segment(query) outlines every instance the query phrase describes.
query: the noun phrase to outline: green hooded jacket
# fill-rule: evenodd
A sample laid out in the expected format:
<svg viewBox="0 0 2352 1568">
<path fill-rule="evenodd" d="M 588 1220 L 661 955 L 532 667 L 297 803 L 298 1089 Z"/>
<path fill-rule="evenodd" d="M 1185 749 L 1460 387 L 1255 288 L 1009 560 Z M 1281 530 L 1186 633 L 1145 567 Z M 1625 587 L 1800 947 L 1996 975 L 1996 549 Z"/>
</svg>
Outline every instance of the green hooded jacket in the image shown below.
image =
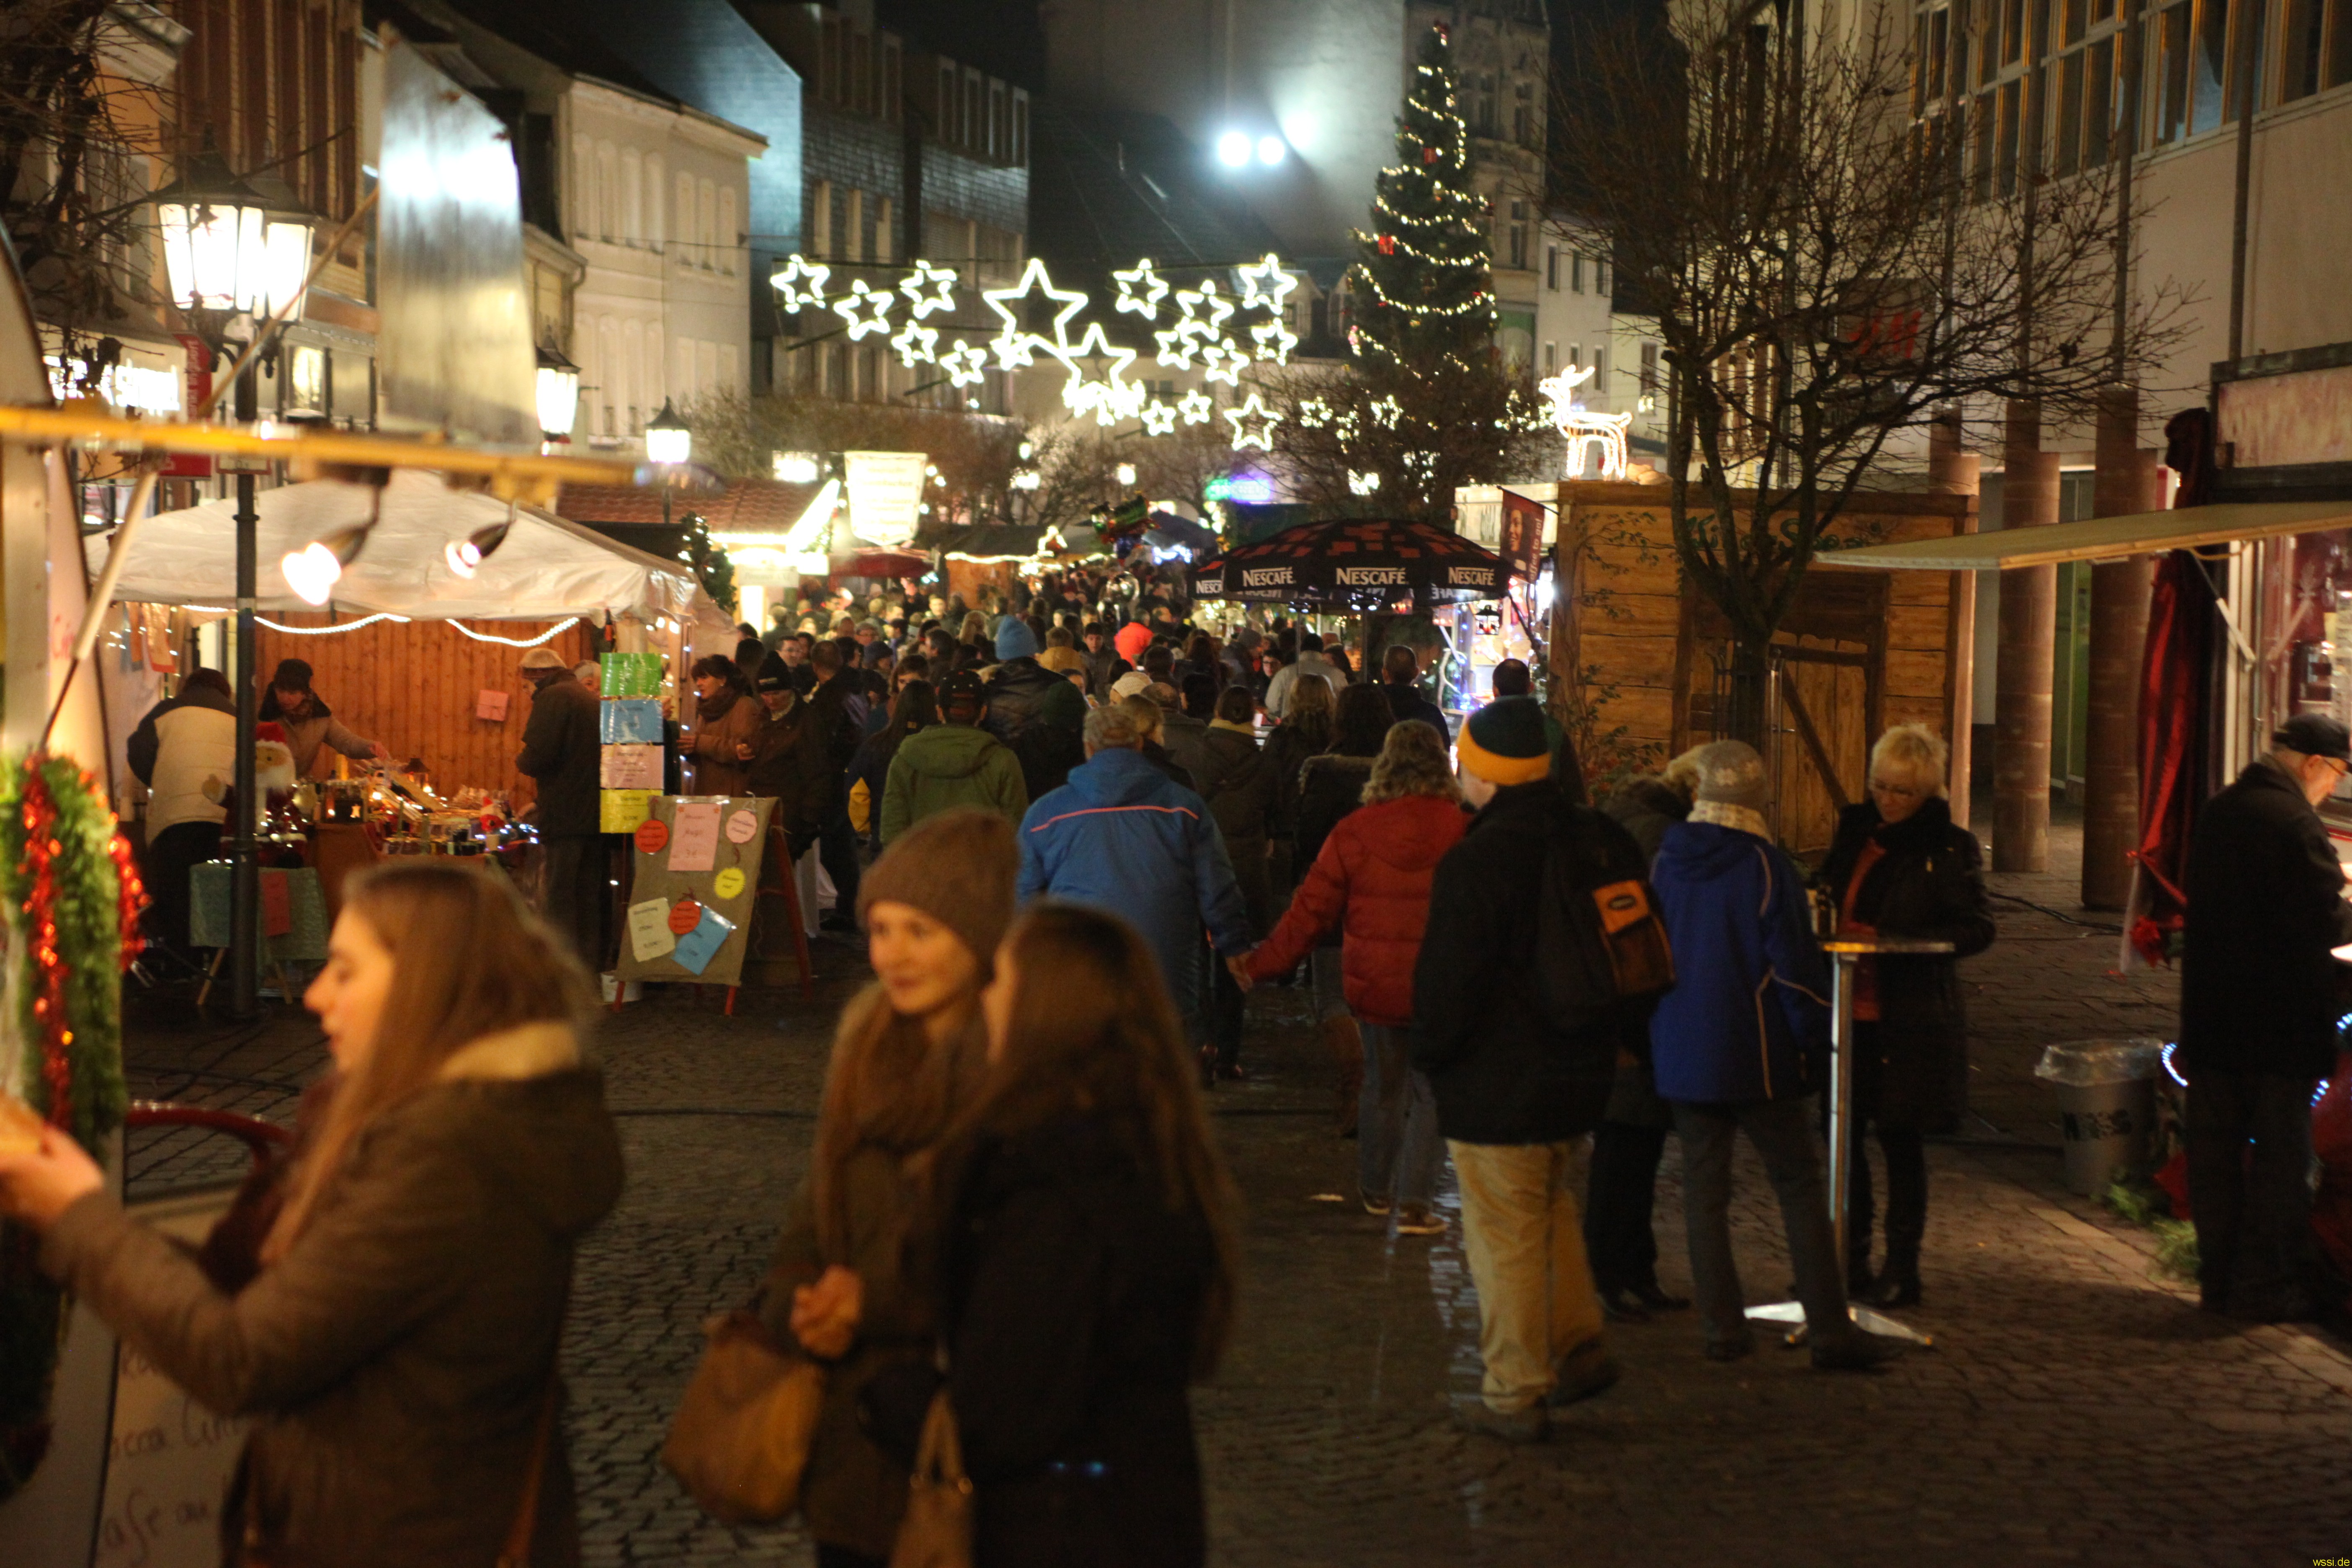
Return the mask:
<svg viewBox="0 0 2352 1568">
<path fill-rule="evenodd" d="M 1000 812 L 1017 826 L 1029 804 L 1021 766 L 1013 752 L 986 731 L 970 725 L 944 721 L 909 735 L 898 747 L 887 777 L 880 818 L 881 840 L 886 847 L 915 824 L 952 806 L 971 805 Z"/>
</svg>

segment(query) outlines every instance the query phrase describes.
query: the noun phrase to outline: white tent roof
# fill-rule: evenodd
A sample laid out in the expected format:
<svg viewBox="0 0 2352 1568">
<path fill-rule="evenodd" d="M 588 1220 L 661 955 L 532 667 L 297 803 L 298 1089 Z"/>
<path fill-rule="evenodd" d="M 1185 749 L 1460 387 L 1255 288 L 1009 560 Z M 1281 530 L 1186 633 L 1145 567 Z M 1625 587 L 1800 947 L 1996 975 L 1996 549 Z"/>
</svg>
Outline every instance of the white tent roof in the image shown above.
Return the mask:
<svg viewBox="0 0 2352 1568">
<path fill-rule="evenodd" d="M 444 560 L 445 544 L 506 519 L 508 504 L 482 493 L 448 489 L 433 472 L 396 469 L 383 494 L 381 514 L 362 553 L 345 569 L 332 601 L 339 610 L 429 618 L 546 620 L 602 610 L 696 620 L 707 602 L 688 567 L 634 550 L 551 513 L 520 508 L 507 541 L 468 580 L 453 575 Z M 115 597 L 123 601 L 225 608 L 235 605 L 235 502 L 216 500 L 149 518 L 139 526 Z M 337 480 L 313 480 L 265 490 L 257 499 L 260 609 L 297 612 L 312 608 L 291 594 L 279 569 L 280 559 L 322 535 L 367 522 L 373 500 L 368 487 Z M 84 542 L 93 577 L 105 563 L 110 536 L 92 536 Z"/>
</svg>

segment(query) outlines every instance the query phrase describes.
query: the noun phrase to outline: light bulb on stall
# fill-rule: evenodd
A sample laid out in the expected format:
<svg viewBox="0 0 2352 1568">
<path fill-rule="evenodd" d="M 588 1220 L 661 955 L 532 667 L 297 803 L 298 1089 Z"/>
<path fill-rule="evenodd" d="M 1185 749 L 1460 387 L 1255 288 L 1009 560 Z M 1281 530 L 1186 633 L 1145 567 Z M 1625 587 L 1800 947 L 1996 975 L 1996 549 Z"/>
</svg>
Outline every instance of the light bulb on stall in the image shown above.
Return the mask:
<svg viewBox="0 0 2352 1568">
<path fill-rule="evenodd" d="M 358 557 L 364 546 L 372 524 L 342 530 L 313 541 L 300 550 L 283 556 L 280 570 L 290 589 L 308 605 L 323 605 L 330 600 L 345 567 Z"/>
<path fill-rule="evenodd" d="M 512 525 L 512 507 L 507 521 L 478 530 L 463 540 L 451 541 L 445 545 L 445 563 L 453 574 L 463 579 L 472 579 L 480 563 L 496 552 L 505 541 Z"/>
</svg>

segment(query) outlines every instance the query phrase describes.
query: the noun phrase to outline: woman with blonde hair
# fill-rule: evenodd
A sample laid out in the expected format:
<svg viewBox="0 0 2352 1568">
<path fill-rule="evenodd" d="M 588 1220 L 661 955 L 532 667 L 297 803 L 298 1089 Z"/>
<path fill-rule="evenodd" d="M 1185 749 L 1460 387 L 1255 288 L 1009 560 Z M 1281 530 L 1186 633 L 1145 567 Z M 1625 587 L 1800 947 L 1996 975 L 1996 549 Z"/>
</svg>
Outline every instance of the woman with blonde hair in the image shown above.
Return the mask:
<svg viewBox="0 0 2352 1568">
<path fill-rule="evenodd" d="M 506 879 L 461 864 L 395 862 L 351 881 L 322 973 L 307 992 L 341 1078 L 312 1144 L 293 1167 L 259 1251 L 259 1271 L 233 1294 L 217 1288 L 173 1242 L 125 1215 L 78 1145 L 52 1131 L 37 1153 L 0 1160 L 0 1208 L 42 1233 L 42 1265 L 137 1351 L 210 1410 L 253 1420 L 222 1517 L 224 1553 L 230 1563 L 417 1565 L 512 1559 L 541 1565 L 575 1563 L 579 1547 L 571 1477 L 562 1441 L 556 1359 L 578 1238 L 613 1208 L 623 1179 L 618 1140 L 578 1033 L 594 995 L 563 941 L 530 914 Z"/>
<path fill-rule="evenodd" d="M 1360 1199 L 1368 1213 L 1384 1218 L 1394 1209 L 1400 1235 L 1435 1235 L 1445 1229 L 1431 1206 L 1443 1158 L 1433 1091 L 1426 1076 L 1412 1068 L 1413 975 L 1426 923 L 1435 868 L 1464 834 L 1469 821 L 1442 735 L 1415 720 L 1391 725 L 1361 793 L 1362 805 L 1333 826 L 1278 925 L 1249 959 L 1254 981 L 1286 973 L 1336 928 L 1343 933 L 1340 963 L 1345 1001 L 1364 1042 L 1357 1114 Z"/>
<path fill-rule="evenodd" d="M 1123 920 L 1091 908 L 1046 902 L 1029 910 L 1003 942 L 985 998 L 990 1080 L 942 1151 L 934 1209 L 947 1378 L 976 1505 L 973 1561 L 981 1568 L 1083 1563 L 1101 1568 L 1196 1568 L 1206 1557 L 1201 1471 L 1187 1386 L 1214 1371 L 1232 1325 L 1238 1259 L 1235 1196 L 1208 1130 L 1193 1060 L 1147 942 Z M 868 1414 L 900 1450 L 910 1452 L 937 1374 L 915 1363 L 876 1386 Z"/>
<path fill-rule="evenodd" d="M 1918 1265 L 1927 1211 L 1923 1132 L 1957 1121 L 1968 1027 L 1957 960 L 1983 952 L 1995 938 L 1978 840 L 1950 818 L 1945 773 L 1948 750 L 1924 724 L 1893 726 L 1872 747 L 1867 800 L 1846 808 L 1818 879 L 1836 902 L 1840 936 L 1885 936 L 1954 942 L 1953 955 L 1865 957 L 1856 967 L 1853 1108 L 1849 1127 L 1848 1275 L 1850 1295 L 1882 1307 L 1913 1306 L 1922 1298 Z M 1885 1251 L 1883 1271 L 1872 1276 L 1873 1185 L 1860 1130 L 1874 1122 L 1886 1167 Z"/>
<path fill-rule="evenodd" d="M 858 1420 L 858 1399 L 869 1382 L 897 1365 L 929 1363 L 938 1329 L 930 1292 L 905 1267 L 925 1170 L 953 1116 L 974 1096 L 985 1069 L 979 998 L 1000 940 L 1013 918 L 1018 860 L 1013 825 L 996 812 L 961 807 L 931 816 L 897 837 L 861 881 L 858 901 L 877 978 L 843 1013 L 806 1179 L 788 1205 L 785 1225 L 755 1308 L 774 1338 L 830 1363 L 823 1408 L 801 1490 L 801 1510 L 822 1568 L 860 1568 L 887 1561 L 907 1503 L 908 1468 L 874 1443 Z"/>
</svg>

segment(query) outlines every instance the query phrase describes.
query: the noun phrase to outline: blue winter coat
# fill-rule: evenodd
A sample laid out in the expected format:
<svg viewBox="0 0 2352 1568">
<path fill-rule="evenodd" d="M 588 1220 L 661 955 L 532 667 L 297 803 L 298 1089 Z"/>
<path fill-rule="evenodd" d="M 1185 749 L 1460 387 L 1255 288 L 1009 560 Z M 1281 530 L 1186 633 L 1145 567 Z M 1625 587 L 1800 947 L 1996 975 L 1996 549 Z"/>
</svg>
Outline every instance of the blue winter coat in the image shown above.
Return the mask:
<svg viewBox="0 0 2352 1568">
<path fill-rule="evenodd" d="M 1100 751 L 1029 807 L 1022 824 L 1021 900 L 1049 897 L 1097 906 L 1129 920 L 1156 953 L 1178 1013 L 1197 1026 L 1208 996 L 1207 956 L 1201 932 L 1205 923 L 1218 953 L 1238 955 L 1254 944 L 1246 907 L 1215 820 L 1199 795 L 1171 781 L 1138 751 L 1116 748 Z"/>
<path fill-rule="evenodd" d="M 1782 850 L 1757 836 L 1712 823 L 1681 822 L 1667 828 L 1651 876 L 1675 955 L 1676 982 L 1654 1012 L 1650 1026 L 1657 1092 L 1672 1101 L 1728 1103 L 1781 1100 L 1815 1092 L 1826 1083 L 1830 983 L 1826 961 L 1811 933 L 1801 878 Z"/>
</svg>

